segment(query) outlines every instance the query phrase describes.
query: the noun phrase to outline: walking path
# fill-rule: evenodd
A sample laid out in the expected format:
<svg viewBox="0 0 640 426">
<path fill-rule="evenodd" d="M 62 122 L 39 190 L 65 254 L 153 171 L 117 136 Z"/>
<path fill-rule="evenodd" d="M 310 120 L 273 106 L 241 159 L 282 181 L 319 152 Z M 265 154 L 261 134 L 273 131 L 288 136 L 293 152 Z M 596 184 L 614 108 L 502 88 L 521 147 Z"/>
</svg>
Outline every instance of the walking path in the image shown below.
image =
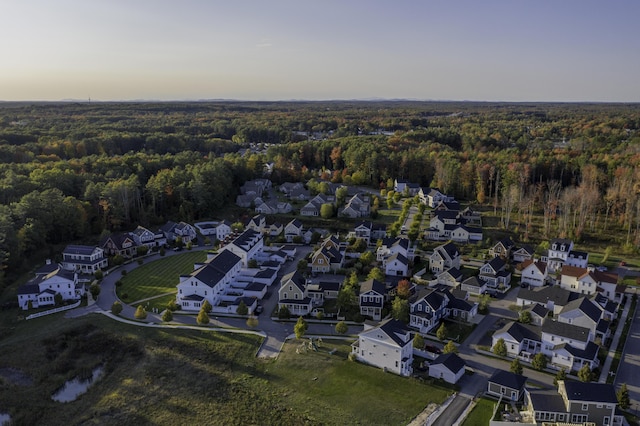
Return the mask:
<svg viewBox="0 0 640 426">
<path fill-rule="evenodd" d="M 623 312 L 619 318 L 618 325 L 610 345 L 608 354 L 603 366 L 601 372 L 599 379 L 599 383 L 606 383 L 607 377 L 609 375 L 611 367 L 618 345 L 624 326 L 625 320 L 628 316 L 631 304 L 631 294 L 626 299 L 626 303 Z"/>
</svg>

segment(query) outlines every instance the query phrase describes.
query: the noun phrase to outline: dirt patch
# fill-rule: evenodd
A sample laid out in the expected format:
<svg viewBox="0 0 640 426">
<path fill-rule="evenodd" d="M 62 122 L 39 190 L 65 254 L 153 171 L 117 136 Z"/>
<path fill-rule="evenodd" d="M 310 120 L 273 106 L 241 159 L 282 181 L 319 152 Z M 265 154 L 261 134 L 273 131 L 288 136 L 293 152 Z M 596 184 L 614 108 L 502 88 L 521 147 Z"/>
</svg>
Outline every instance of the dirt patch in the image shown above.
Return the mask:
<svg viewBox="0 0 640 426">
<path fill-rule="evenodd" d="M 408 426 L 421 426 L 426 424 L 428 418 L 438 407 L 438 405 L 434 403 L 429 403 L 422 412 L 415 417 Z"/>
<path fill-rule="evenodd" d="M 0 368 L 0 377 L 15 385 L 24 386 L 30 386 L 34 383 L 31 377 L 20 370 L 15 368 Z"/>
</svg>

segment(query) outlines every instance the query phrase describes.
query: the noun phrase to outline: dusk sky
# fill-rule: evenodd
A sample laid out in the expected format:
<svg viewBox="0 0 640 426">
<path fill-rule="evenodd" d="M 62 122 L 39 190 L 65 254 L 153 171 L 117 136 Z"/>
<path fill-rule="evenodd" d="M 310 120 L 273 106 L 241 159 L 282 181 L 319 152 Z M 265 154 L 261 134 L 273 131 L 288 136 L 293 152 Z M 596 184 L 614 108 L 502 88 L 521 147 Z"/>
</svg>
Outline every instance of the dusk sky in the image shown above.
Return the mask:
<svg viewBox="0 0 640 426">
<path fill-rule="evenodd" d="M 568 101 L 640 102 L 640 0 L 536 0 L 432 1 L 236 0 L 152 0 L 0 0 L 0 100 L 52 100 L 73 99 L 118 100 L 169 100 L 228 99 L 251 100 L 405 98 L 423 100 Z"/>
</svg>

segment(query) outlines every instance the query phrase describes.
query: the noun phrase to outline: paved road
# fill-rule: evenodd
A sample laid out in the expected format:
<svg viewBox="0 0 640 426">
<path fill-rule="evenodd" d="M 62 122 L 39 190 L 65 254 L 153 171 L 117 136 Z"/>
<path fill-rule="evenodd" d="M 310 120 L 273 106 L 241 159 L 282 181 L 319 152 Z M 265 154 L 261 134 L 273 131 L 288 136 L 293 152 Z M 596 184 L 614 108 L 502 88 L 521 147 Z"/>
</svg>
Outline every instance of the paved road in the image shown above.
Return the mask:
<svg viewBox="0 0 640 426">
<path fill-rule="evenodd" d="M 614 384 L 617 390 L 622 383 L 626 383 L 628 388 L 631 401 L 631 408 L 637 411 L 640 407 L 640 309 L 636 309 L 635 315 L 632 320 L 632 324 L 630 327 L 622 357 Z"/>
</svg>

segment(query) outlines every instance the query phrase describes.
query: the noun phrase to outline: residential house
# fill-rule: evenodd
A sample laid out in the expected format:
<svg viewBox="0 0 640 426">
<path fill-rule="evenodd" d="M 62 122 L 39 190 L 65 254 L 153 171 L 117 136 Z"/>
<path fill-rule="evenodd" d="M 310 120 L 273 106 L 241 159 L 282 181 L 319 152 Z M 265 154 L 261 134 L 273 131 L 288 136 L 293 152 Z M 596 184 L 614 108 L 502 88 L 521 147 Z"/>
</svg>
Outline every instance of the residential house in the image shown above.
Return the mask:
<svg viewBox="0 0 640 426">
<path fill-rule="evenodd" d="M 522 418 L 528 422 L 540 424 L 565 424 L 622 425 L 627 423 L 622 414 L 616 413 L 616 407 L 618 402 L 614 386 L 610 384 L 590 382 L 566 381 L 558 381 L 558 392 L 547 390 L 525 390 L 525 401 L 526 409 L 521 412 Z"/>
<path fill-rule="evenodd" d="M 504 293 L 510 289 L 511 277 L 511 273 L 506 270 L 506 262 L 499 257 L 495 257 L 486 263 L 480 268 L 479 279 L 486 282 L 488 291 L 495 291 Z"/>
<path fill-rule="evenodd" d="M 390 319 L 385 321 L 376 327 L 363 330 L 359 335 L 358 340 L 352 346 L 352 352 L 358 361 L 372 365 L 402 376 L 409 376 L 412 374 L 413 352 L 412 343 L 413 339 L 412 335 L 403 323 L 394 319 Z"/>
<path fill-rule="evenodd" d="M 278 222 L 275 222 L 267 226 L 266 230 L 266 234 L 272 237 L 276 237 L 283 233 L 284 228 L 282 224 Z"/>
<path fill-rule="evenodd" d="M 384 307 L 387 291 L 384 283 L 381 282 L 374 279 L 370 279 L 360 284 L 360 289 L 359 300 L 360 312 L 362 316 L 369 317 L 376 321 L 380 321 L 382 318 L 382 311 Z"/>
<path fill-rule="evenodd" d="M 85 274 L 94 274 L 99 270 L 105 270 L 108 266 L 108 259 L 105 257 L 104 250 L 98 247 L 81 245 L 67 245 L 62 253 L 63 257 L 62 263 L 62 267 L 67 270 L 74 271 Z"/>
<path fill-rule="evenodd" d="M 506 237 L 497 242 L 494 246 L 489 249 L 489 257 L 500 257 L 507 262 L 511 257 L 511 252 L 515 247 L 515 243 L 508 237 Z"/>
<path fill-rule="evenodd" d="M 176 223 L 172 221 L 168 221 L 165 225 L 160 228 L 165 235 L 167 240 L 171 242 L 175 241 L 179 237 L 185 244 L 194 240 L 197 238 L 197 233 L 195 228 L 191 225 L 184 222 Z"/>
<path fill-rule="evenodd" d="M 521 247 L 517 247 L 512 250 L 512 261 L 515 263 L 520 263 L 524 262 L 528 260 L 532 260 L 535 253 L 534 248 L 529 245 L 522 245 Z"/>
<path fill-rule="evenodd" d="M 255 212 L 263 214 L 283 214 L 290 213 L 293 209 L 290 203 L 282 201 L 274 200 L 268 200 L 256 205 Z"/>
<path fill-rule="evenodd" d="M 369 216 L 370 212 L 370 197 L 365 194 L 360 193 L 355 195 L 348 199 L 344 208 L 338 212 L 338 216 L 354 218 L 357 218 Z"/>
<path fill-rule="evenodd" d="M 541 259 L 547 263 L 550 273 L 555 273 L 555 271 L 560 270 L 569 257 L 569 253 L 573 250 L 573 243 L 571 240 L 558 238 L 550 241 L 550 245 L 546 255 Z"/>
<path fill-rule="evenodd" d="M 278 187 L 278 190 L 288 196 L 295 190 L 299 190 L 304 188 L 304 185 L 300 182 L 285 182 Z"/>
<path fill-rule="evenodd" d="M 458 287 L 461 285 L 463 276 L 459 268 L 454 267 L 446 270 L 441 273 L 437 276 L 437 284 L 441 285 L 445 285 L 451 287 Z"/>
<path fill-rule="evenodd" d="M 595 302 L 585 297 L 582 297 L 566 304 L 557 316 L 557 321 L 588 328 L 595 337 L 597 333 L 598 325 L 602 319 L 602 321 L 606 321 L 603 317 L 603 308 Z"/>
<path fill-rule="evenodd" d="M 541 326 L 544 321 L 547 317 L 550 311 L 544 306 L 538 303 L 536 303 L 526 307 L 525 310 L 529 311 L 531 316 L 531 324 Z"/>
<path fill-rule="evenodd" d="M 573 250 L 569 252 L 565 265 L 568 265 L 580 268 L 588 268 L 588 260 L 589 256 L 588 252 Z"/>
<path fill-rule="evenodd" d="M 245 229 L 254 231 L 262 234 L 266 233 L 267 227 L 266 218 L 263 214 L 259 214 L 252 217 L 247 224 Z"/>
<path fill-rule="evenodd" d="M 285 226 L 284 231 L 285 240 L 290 243 L 296 238 L 302 238 L 303 230 L 303 226 L 302 222 L 298 219 L 293 219 Z"/>
<path fill-rule="evenodd" d="M 313 306 L 312 300 L 308 295 L 306 291 L 306 280 L 299 271 L 294 271 L 284 276 L 281 280 L 281 285 L 278 291 L 279 300 L 278 305 L 279 309 L 286 307 L 293 316 L 303 316 L 311 313 Z"/>
<path fill-rule="evenodd" d="M 442 193 L 439 189 L 435 188 L 421 187 L 417 194 L 419 197 L 421 202 L 432 208 L 434 208 L 442 202 L 451 202 L 455 201 L 454 197 L 449 196 Z"/>
<path fill-rule="evenodd" d="M 410 309 L 410 327 L 417 329 L 421 333 L 425 334 L 436 327 L 440 321 L 446 314 L 446 310 L 449 300 L 445 295 L 432 289 L 421 289 L 411 297 L 409 301 Z"/>
<path fill-rule="evenodd" d="M 468 293 L 446 287 L 446 288 L 439 291 L 447 297 L 448 301 L 445 313 L 448 318 L 465 321 L 471 321 L 478 311 L 478 303 L 472 303 L 468 301 Z M 458 293 L 463 293 L 463 296 L 458 296 Z"/>
<path fill-rule="evenodd" d="M 196 264 L 195 269 L 191 274 L 181 276 L 180 281 L 177 287 L 176 303 L 184 310 L 195 311 L 199 310 L 206 299 L 213 306 L 217 306 L 224 300 L 223 296 L 227 294 L 234 280 L 240 273 L 242 266 L 242 259 L 231 251 L 224 250 L 216 255 L 210 255 L 204 264 Z"/>
<path fill-rule="evenodd" d="M 306 295 L 312 299 L 312 303 L 314 307 L 324 305 L 325 301 L 332 299 L 337 299 L 340 289 L 341 289 L 343 280 L 339 281 L 332 281 L 322 280 L 315 282 L 312 280 L 308 280 L 306 286 Z"/>
<path fill-rule="evenodd" d="M 100 247 L 102 248 L 107 256 L 114 256 L 118 255 L 124 258 L 130 258 L 134 256 L 136 252 L 136 244 L 132 237 L 127 233 L 116 233 L 103 238 L 100 243 Z"/>
<path fill-rule="evenodd" d="M 397 177 L 394 181 L 394 185 L 393 190 L 396 192 L 403 193 L 409 182 L 408 180 L 404 179 L 397 179 Z"/>
<path fill-rule="evenodd" d="M 303 216 L 320 216 L 320 209 L 323 204 L 330 204 L 335 205 L 335 196 L 330 195 L 318 194 L 307 203 L 306 205 L 301 208 L 300 213 Z"/>
<path fill-rule="evenodd" d="M 478 295 L 485 294 L 487 291 L 487 282 L 479 280 L 477 276 L 472 276 L 462 281 L 461 286 L 460 285 L 461 290 L 465 291 L 471 294 Z"/>
<path fill-rule="evenodd" d="M 135 242 L 137 246 L 146 246 L 150 250 L 156 246 L 156 237 L 155 233 L 146 228 L 141 226 L 137 226 L 135 230 L 130 233 L 130 237 L 131 236 Z"/>
<path fill-rule="evenodd" d="M 30 308 L 29 304 L 31 303 L 31 308 L 37 308 L 55 305 L 56 294 L 59 294 L 63 301 L 79 300 L 84 293 L 84 285 L 78 282 L 78 275 L 75 271 L 71 271 L 49 263 L 45 267 L 48 273 L 37 274 L 34 278 L 19 287 L 17 292 L 18 298 L 18 303 L 21 309 L 26 310 Z"/>
<path fill-rule="evenodd" d="M 452 241 L 460 243 L 469 243 L 481 241 L 483 237 L 482 230 L 481 228 L 474 227 L 459 223 L 455 225 L 445 225 L 445 234 L 449 236 Z"/>
<path fill-rule="evenodd" d="M 225 220 L 220 222 L 215 221 L 205 222 L 199 222 L 194 224 L 195 228 L 204 236 L 211 236 L 215 237 L 219 241 L 223 241 L 232 232 L 231 227 L 231 222 Z"/>
<path fill-rule="evenodd" d="M 368 244 L 372 244 L 380 239 L 384 239 L 386 236 L 386 225 L 384 224 L 374 223 L 370 221 L 363 221 L 356 224 L 353 231 L 348 234 L 348 238 L 354 237 L 360 239 L 364 239 Z"/>
<path fill-rule="evenodd" d="M 524 396 L 527 377 L 503 370 L 496 369 L 488 381 L 488 386 L 486 394 L 498 398 L 502 398 L 513 401 L 520 401 Z"/>
<path fill-rule="evenodd" d="M 442 201 L 435 206 L 433 210 L 440 211 L 454 211 L 459 212 L 460 210 L 460 203 L 457 201 Z"/>
<path fill-rule="evenodd" d="M 263 250 L 264 244 L 264 238 L 262 234 L 252 229 L 247 229 L 228 244 L 222 247 L 222 251 L 230 251 L 240 257 L 242 262 L 242 267 L 248 267 L 249 260 L 255 259 L 258 254 Z"/>
<path fill-rule="evenodd" d="M 402 253 L 396 253 L 384 259 L 383 266 L 385 271 L 385 275 L 392 276 L 407 277 L 409 273 L 409 261 Z"/>
<path fill-rule="evenodd" d="M 604 287 L 615 288 L 618 278 L 617 274 L 611 274 L 585 268 L 572 266 L 567 264 L 562 268 L 560 282 L 560 287 L 580 294 L 593 295 Z"/>
<path fill-rule="evenodd" d="M 546 283 L 548 278 L 547 267 L 546 263 L 540 261 L 526 260 L 520 264 L 521 270 L 521 286 L 542 287 Z"/>
<path fill-rule="evenodd" d="M 520 289 L 516 301 L 517 306 L 526 306 L 532 304 L 538 303 L 544 306 L 555 315 L 559 314 L 563 307 L 571 301 L 580 297 L 579 293 L 575 293 L 557 286 L 544 286 L 540 288 L 528 289 Z"/>
<path fill-rule="evenodd" d="M 573 370 L 579 370 L 584 364 L 588 364 L 591 369 L 597 367 L 599 363 L 597 357 L 598 346 L 593 343 L 594 335 L 588 328 L 553 320 L 548 317 L 543 323 L 541 330 L 541 339 L 542 343 L 541 352 L 550 357 L 552 365 L 565 368 L 570 371 Z"/>
<path fill-rule="evenodd" d="M 298 188 L 300 189 L 294 189 L 288 194 L 288 198 L 291 200 L 295 200 L 302 201 L 309 200 L 311 197 L 310 192 L 308 189 L 302 188 Z"/>
<path fill-rule="evenodd" d="M 331 236 L 324 240 L 319 249 L 313 252 L 311 256 L 311 268 L 313 273 L 326 273 L 331 271 L 335 272 L 343 267 L 343 265 L 345 254 L 344 247 L 335 236 Z"/>
<path fill-rule="evenodd" d="M 454 353 L 440 354 L 435 360 L 430 363 L 429 368 L 429 376 L 437 379 L 441 379 L 448 383 L 453 384 L 457 383 L 462 377 L 465 371 L 465 364 L 464 360 Z"/>
<path fill-rule="evenodd" d="M 470 208 L 471 207 L 467 207 L 461 211 L 459 215 L 460 219 L 466 223 L 466 224 L 471 226 L 482 227 L 482 223 L 481 214 L 479 211 L 475 211 Z"/>
<path fill-rule="evenodd" d="M 431 272 L 436 275 L 450 268 L 460 268 L 461 255 L 457 247 L 454 243 L 449 242 L 435 248 L 429 259 Z"/>
<path fill-rule="evenodd" d="M 500 339 L 504 340 L 506 347 L 508 356 L 513 357 L 522 357 L 527 360 L 533 355 L 541 351 L 542 343 L 540 328 L 532 325 L 515 322 L 510 322 L 505 325 L 492 334 L 492 349 Z"/>
</svg>

